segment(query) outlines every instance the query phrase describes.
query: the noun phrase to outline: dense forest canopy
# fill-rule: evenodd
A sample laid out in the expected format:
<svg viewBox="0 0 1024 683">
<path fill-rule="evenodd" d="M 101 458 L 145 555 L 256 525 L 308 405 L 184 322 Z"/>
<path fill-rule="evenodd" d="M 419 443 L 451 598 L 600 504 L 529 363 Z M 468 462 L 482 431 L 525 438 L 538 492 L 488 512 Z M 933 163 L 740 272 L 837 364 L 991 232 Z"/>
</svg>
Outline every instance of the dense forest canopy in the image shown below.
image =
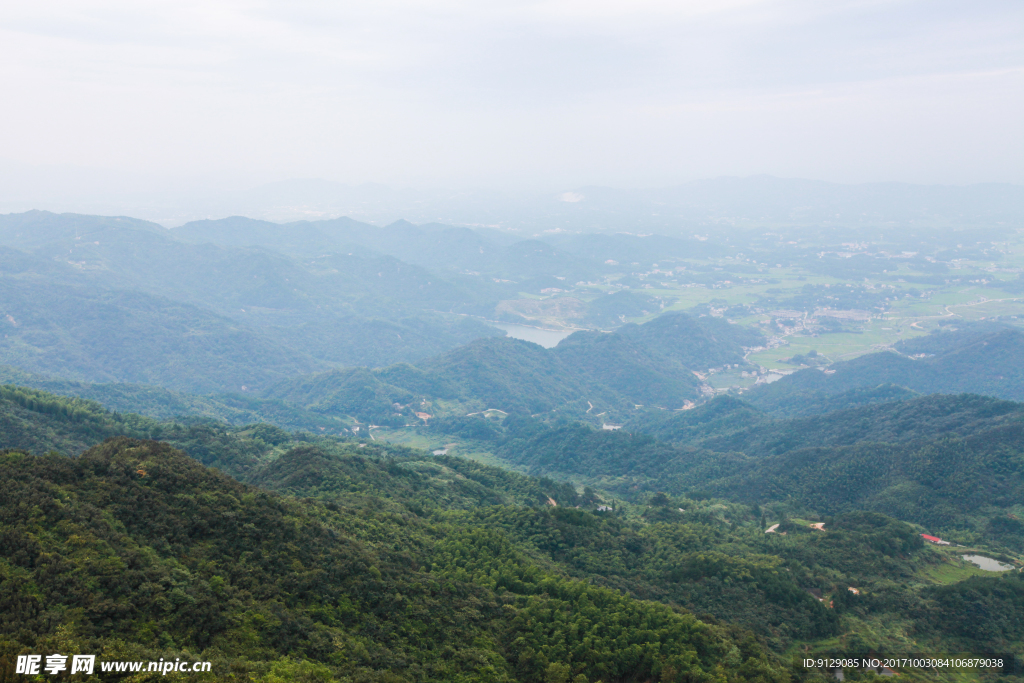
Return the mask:
<svg viewBox="0 0 1024 683">
<path fill-rule="evenodd" d="M 797 642 L 834 649 L 835 639 L 878 650 L 933 646 L 992 650 L 1011 648 L 1024 634 L 1005 615 L 1024 590 L 1018 572 L 948 585 L 926 580 L 954 568 L 956 561 L 921 542 L 920 527 L 803 492 L 799 511 L 791 495 L 745 503 L 710 497 L 716 483 L 669 494 L 625 489 L 619 498 L 551 479 L 538 479 L 451 456 L 434 456 L 412 449 L 284 430 L 263 423 L 238 427 L 208 421 L 187 425 L 107 412 L 94 402 L 6 387 L 0 401 L 5 423 L 46 438 L 26 441 L 3 457 L 4 599 L 10 606 L 5 657 L 38 647 L 90 647 L 108 657 L 146 659 L 173 654 L 209 659 L 225 670 L 269 680 L 304 661 L 322 676 L 355 676 L 370 680 L 424 680 L 461 675 L 466 680 L 580 680 L 696 680 L 724 673 L 730 680 L 795 680 L 810 674 L 780 655 Z M 642 472 L 652 458 L 715 460 L 703 447 L 664 445 L 648 437 L 512 416 L 473 437 L 506 441 L 497 454 L 532 453 L 534 469 L 550 464 L 545 453 L 557 447 L 562 468 L 590 482 L 589 464 L 629 451 Z M 936 406 L 915 398 L 893 422 L 921 411 L 938 420 L 932 431 L 961 432 L 991 444 L 991 431 L 1020 426 L 1018 404 L 966 397 Z M 839 454 L 866 434 L 847 434 L 839 416 L 829 416 Z M 1014 546 L 1012 529 L 989 530 L 985 553 Z M 54 614 L 83 614 L 72 628 L 57 629 Z M 907 626 L 898 633 L 879 628 L 898 613 Z M 432 426 L 453 431 L 475 422 L 473 417 Z M 826 531 L 811 530 L 798 514 L 824 520 Z M 964 614 L 977 614 L 979 630 L 964 627 Z M 889 433 L 883 424 L 870 438 Z"/>
</svg>

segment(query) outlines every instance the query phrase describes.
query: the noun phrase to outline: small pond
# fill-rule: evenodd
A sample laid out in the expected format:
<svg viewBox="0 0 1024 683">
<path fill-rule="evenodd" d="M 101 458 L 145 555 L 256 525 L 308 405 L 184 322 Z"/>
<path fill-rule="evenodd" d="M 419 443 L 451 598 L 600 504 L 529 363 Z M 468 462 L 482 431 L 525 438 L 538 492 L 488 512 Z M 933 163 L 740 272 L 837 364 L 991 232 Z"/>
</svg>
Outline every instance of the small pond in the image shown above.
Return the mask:
<svg viewBox="0 0 1024 683">
<path fill-rule="evenodd" d="M 972 563 L 987 571 L 997 572 L 1006 571 L 1013 569 L 1012 565 L 1005 564 L 984 556 L 976 555 L 964 555 L 963 559 Z"/>
</svg>

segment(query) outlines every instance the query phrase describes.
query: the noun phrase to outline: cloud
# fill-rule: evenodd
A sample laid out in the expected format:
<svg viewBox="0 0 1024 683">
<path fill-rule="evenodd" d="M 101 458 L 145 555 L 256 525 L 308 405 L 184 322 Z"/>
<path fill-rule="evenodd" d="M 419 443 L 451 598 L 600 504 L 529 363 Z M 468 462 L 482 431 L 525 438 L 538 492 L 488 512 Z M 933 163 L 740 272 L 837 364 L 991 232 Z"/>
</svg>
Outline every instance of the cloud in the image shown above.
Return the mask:
<svg viewBox="0 0 1024 683">
<path fill-rule="evenodd" d="M 252 174 L 265 179 L 318 176 L 353 182 L 452 184 L 548 183 L 664 184 L 717 174 L 773 173 L 839 180 L 1024 181 L 1019 163 L 1024 7 L 1018 2 L 959 3 L 940 0 L 743 0 L 695 1 L 528 0 L 347 3 L 325 2 L 138 2 L 79 0 L 8 4 L 0 30 L 1 85 L 8 105 L 0 113 L 0 140 L 7 155 L 23 162 L 52 162 L 188 175 L 198 169 L 225 174 Z"/>
</svg>

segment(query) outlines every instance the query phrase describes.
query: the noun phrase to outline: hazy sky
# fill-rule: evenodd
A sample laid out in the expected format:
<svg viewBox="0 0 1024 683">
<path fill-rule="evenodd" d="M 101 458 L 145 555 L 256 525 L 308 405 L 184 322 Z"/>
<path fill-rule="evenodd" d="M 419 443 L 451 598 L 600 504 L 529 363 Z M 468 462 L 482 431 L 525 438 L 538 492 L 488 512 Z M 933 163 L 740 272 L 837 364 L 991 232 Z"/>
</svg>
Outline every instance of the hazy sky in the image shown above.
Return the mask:
<svg viewBox="0 0 1024 683">
<path fill-rule="evenodd" d="M 0 5 L 0 157 L 18 163 L 90 166 L 161 177 L 217 177 L 259 182 L 298 177 L 427 186 L 575 186 L 593 183 L 627 187 L 667 185 L 697 178 L 761 173 L 846 182 L 889 180 L 930 183 L 1024 182 L 1024 3 L 1019 0 L 691 0 L 436 1 L 317 2 L 80 0 L 7 2 Z"/>
</svg>

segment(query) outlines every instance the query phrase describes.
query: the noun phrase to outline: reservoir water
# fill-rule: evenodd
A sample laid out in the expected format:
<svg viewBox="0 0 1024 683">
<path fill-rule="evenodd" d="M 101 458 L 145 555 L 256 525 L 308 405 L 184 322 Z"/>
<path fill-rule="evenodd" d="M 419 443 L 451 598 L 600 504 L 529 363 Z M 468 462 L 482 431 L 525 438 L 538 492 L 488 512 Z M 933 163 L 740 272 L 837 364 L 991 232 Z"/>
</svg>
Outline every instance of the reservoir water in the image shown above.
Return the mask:
<svg viewBox="0 0 1024 683">
<path fill-rule="evenodd" d="M 1012 565 L 1004 564 L 990 558 L 978 555 L 964 555 L 963 559 L 975 564 L 985 571 L 990 571 L 994 572 L 1007 571 L 1013 569 Z"/>
<path fill-rule="evenodd" d="M 563 339 L 577 330 L 554 330 L 514 324 L 502 323 L 489 323 L 494 327 L 501 329 L 507 332 L 509 337 L 525 340 L 542 346 L 546 348 L 551 348 L 555 346 Z"/>
</svg>

